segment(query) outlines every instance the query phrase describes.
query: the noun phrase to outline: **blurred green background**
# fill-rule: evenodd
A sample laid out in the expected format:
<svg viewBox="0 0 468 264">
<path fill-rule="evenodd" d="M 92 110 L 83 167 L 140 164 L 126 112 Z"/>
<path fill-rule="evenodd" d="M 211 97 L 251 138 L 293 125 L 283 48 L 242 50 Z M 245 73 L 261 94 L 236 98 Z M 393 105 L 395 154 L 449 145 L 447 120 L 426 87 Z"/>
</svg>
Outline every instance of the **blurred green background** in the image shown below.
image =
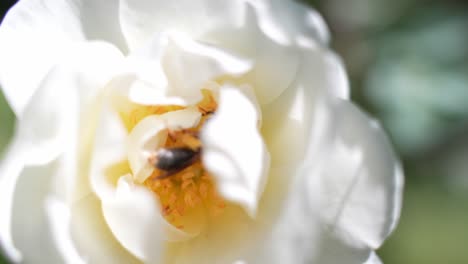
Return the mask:
<svg viewBox="0 0 468 264">
<path fill-rule="evenodd" d="M 406 183 L 403 212 L 398 228 L 378 252 L 386 264 L 415 264 L 468 263 L 468 1 L 445 0 L 304 0 L 321 12 L 332 31 L 332 46 L 342 57 L 349 73 L 352 85 L 353 99 L 364 109 L 382 121 L 390 136 L 404 164 L 406 175 Z M 2 95 L 0 95 L 0 150 L 4 147 L 13 132 L 14 118 Z M 14 1 L 3 0 L 0 4 L 0 19 Z"/>
</svg>

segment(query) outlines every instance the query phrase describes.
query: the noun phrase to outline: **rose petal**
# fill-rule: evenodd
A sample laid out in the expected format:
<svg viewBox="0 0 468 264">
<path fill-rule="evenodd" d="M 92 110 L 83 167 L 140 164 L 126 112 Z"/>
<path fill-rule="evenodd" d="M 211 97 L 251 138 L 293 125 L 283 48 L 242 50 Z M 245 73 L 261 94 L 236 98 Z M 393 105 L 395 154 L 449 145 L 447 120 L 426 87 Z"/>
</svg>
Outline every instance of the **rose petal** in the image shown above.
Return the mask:
<svg viewBox="0 0 468 264">
<path fill-rule="evenodd" d="M 237 23 L 243 11 L 243 5 L 242 1 L 235 1 L 221 2 L 214 0 L 207 0 L 197 1 L 185 0 L 174 2 L 157 0 L 153 1 L 143 0 L 120 0 L 120 18 L 123 31 L 131 50 L 138 49 L 148 41 L 154 34 L 166 31 L 176 31 L 185 33 L 196 39 L 203 34 L 219 27 L 223 29 L 223 25 Z"/>
<path fill-rule="evenodd" d="M 302 162 L 306 148 L 307 137 L 308 135 L 307 131 L 312 121 L 310 115 L 314 109 L 314 100 L 305 96 L 304 87 L 299 85 L 291 87 L 282 94 L 280 98 L 262 108 L 264 114 L 264 118 L 262 130 L 262 134 L 271 154 L 272 166 L 280 168 L 289 167 L 293 168 L 298 166 Z"/>
<path fill-rule="evenodd" d="M 235 77 L 245 73 L 252 68 L 252 62 L 246 59 L 235 56 L 221 49 L 211 46 L 196 42 L 185 36 L 180 34 L 171 34 L 168 41 L 168 45 L 164 52 L 162 59 L 162 64 L 170 85 L 168 91 L 169 95 L 184 97 L 188 103 L 197 103 L 202 97 L 200 91 L 204 84 L 218 77 L 225 76 Z"/>
<path fill-rule="evenodd" d="M 363 263 L 367 258 L 371 249 L 376 248 L 394 227 L 401 207 L 402 176 L 397 161 L 383 132 L 375 127 L 368 117 L 358 111 L 347 102 L 335 98 L 340 97 L 340 93 L 335 93 L 330 77 L 337 67 L 322 67 L 328 53 L 323 53 L 319 50 L 304 57 L 306 63 L 299 74 L 294 87 L 272 104 L 262 107 L 266 114 L 264 120 L 265 131 L 288 124 L 283 122 L 293 120 L 309 129 L 297 129 L 305 133 L 302 143 L 307 145 L 305 150 L 287 144 L 287 137 L 283 139 L 286 155 L 282 155 L 272 152 L 272 159 L 280 159 L 284 156 L 297 155 L 296 150 L 303 154 L 271 168 L 267 184 L 258 215 L 259 219 L 267 219 L 263 223 L 269 231 L 251 234 L 255 242 L 252 246 L 252 251 L 244 257 L 250 263 L 283 263 L 287 262 L 300 263 Z M 341 154 L 336 142 L 345 140 L 355 148 L 360 148 L 358 155 L 352 156 L 349 151 Z M 279 137 L 269 131 L 266 135 L 267 144 Z M 361 178 L 355 186 L 348 180 L 357 175 Z M 306 155 L 305 166 L 298 166 L 302 155 Z M 340 202 L 343 206 L 344 214 L 337 214 Z M 363 172 L 354 170 L 363 165 L 367 166 Z M 348 190 L 351 196 L 343 195 L 342 189 Z M 297 114 L 296 108 L 304 110 L 302 114 Z M 329 100 L 340 102 L 332 105 Z M 340 64 L 332 64 L 340 68 Z M 335 155 L 341 158 L 335 160 Z"/>
<path fill-rule="evenodd" d="M 71 234 L 77 249 L 83 259 L 90 263 L 117 263 L 121 262 L 126 263 L 142 263 L 137 258 L 130 254 L 115 238 L 104 219 L 102 211 L 101 202 L 94 194 L 89 194 L 88 196 L 74 203 L 71 209 Z"/>
<path fill-rule="evenodd" d="M 136 186 L 132 184 L 131 175 L 120 177 L 113 199 L 107 199 L 103 200 L 103 214 L 112 232 L 116 238 L 122 245 L 139 259 L 146 262 L 157 262 L 161 256 L 162 246 L 164 239 L 162 225 L 164 222 L 160 213 L 160 209 L 157 205 L 154 195 L 147 189 L 141 186 Z"/>
<path fill-rule="evenodd" d="M 187 104 L 181 97 L 166 97 L 166 91 L 167 89 L 156 86 L 152 83 L 139 78 L 142 77 L 135 72 L 132 72 L 136 69 L 132 66 L 127 68 L 130 71 L 119 76 L 115 76 L 107 86 L 112 87 L 112 92 L 113 100 L 118 101 L 116 107 L 120 110 L 125 110 L 125 106 L 131 106 L 131 103 L 142 105 L 179 105 L 183 106 Z"/>
<path fill-rule="evenodd" d="M 216 113 L 210 120 L 202 130 L 201 138 L 204 146 L 202 157 L 205 166 L 213 175 L 217 183 L 217 187 L 222 196 L 228 200 L 240 204 L 252 218 L 256 213 L 258 201 L 263 191 L 269 166 L 269 155 L 267 151 L 257 127 L 258 118 L 255 106 L 247 99 L 243 93 L 234 87 L 225 86 L 220 89 L 219 107 Z"/>
<path fill-rule="evenodd" d="M 73 130 L 77 129 L 78 109 L 87 104 L 96 96 L 96 92 L 104 85 L 117 70 L 116 62 L 121 58 L 121 54 L 111 46 L 99 43 L 76 46 L 75 54 L 67 57 L 62 64 L 57 65 L 46 77 L 31 98 L 34 99 L 24 109 L 22 117 L 18 120 L 17 139 L 27 151 L 28 156 L 25 160 L 25 164 L 37 164 L 46 163 L 55 158 L 63 147 L 67 145 L 65 137 Z"/>
<path fill-rule="evenodd" d="M 63 258 L 56 245 L 52 232 L 51 224 L 48 220 L 45 208 L 47 198 L 50 194 L 54 179 L 57 175 L 56 167 L 58 163 L 55 162 L 39 167 L 29 167 L 23 170 L 17 180 L 12 200 L 13 204 L 10 211 L 3 211 L 7 208 L 0 208 L 2 213 L 2 217 L 11 221 L 10 231 L 13 237 L 14 246 L 18 249 L 21 255 L 10 255 L 14 261 L 21 259 L 24 262 L 36 262 L 39 260 L 50 263 L 58 263 L 63 262 Z M 36 242 L 41 240 L 41 244 Z"/>
<path fill-rule="evenodd" d="M 26 105 L 44 77 L 55 64 L 71 54 L 76 54 L 75 42 L 84 40 L 97 39 L 110 41 L 117 45 L 121 45 L 122 49 L 125 50 L 118 22 L 111 19 L 117 19 L 117 15 L 112 16 L 109 12 L 117 11 L 116 2 L 105 1 L 112 5 L 93 3 L 96 1 L 79 1 L 76 5 L 68 1 L 53 3 L 36 0 L 25 0 L 17 3 L 7 14 L 0 28 L 0 73 L 0 83 L 10 105 L 17 116 L 21 116 Z M 105 10 L 107 16 L 102 16 L 100 10 Z M 97 24 L 91 22 L 101 22 Z"/>
<path fill-rule="evenodd" d="M 169 244 L 165 253 L 165 263 L 170 263 L 187 264 L 194 263 L 194 260 L 204 263 L 232 263 L 242 259 L 249 250 L 257 247 L 261 241 L 257 239 L 257 232 L 264 229 L 262 224 L 255 223 L 245 212 L 241 207 L 227 205 L 223 212 L 207 225 L 205 230 L 199 235 L 190 240 Z M 265 263 L 263 262 L 247 262 L 250 263 Z"/>
<path fill-rule="evenodd" d="M 267 187 L 262 198 L 259 214 L 259 219 L 274 219 L 266 233 L 253 235 L 256 241 L 250 254 L 246 254 L 245 259 L 250 263 L 283 263 L 291 261 L 295 263 L 322 263 L 326 264 L 341 263 L 364 263 L 373 249 L 380 246 L 381 241 L 392 231 L 401 208 L 401 176 L 398 163 L 382 131 L 376 127 L 372 121 L 345 101 L 340 101 L 335 105 L 336 113 L 323 112 L 320 108 L 329 109 L 329 105 L 315 108 L 311 134 L 320 133 L 324 126 L 326 133 L 321 133 L 321 145 L 311 144 L 310 146 L 320 147 L 320 151 L 308 148 L 306 163 L 298 168 L 286 168 L 282 171 L 272 167 Z M 351 152 L 336 154 L 342 152 L 336 146 L 348 143 L 361 151 L 353 156 Z M 288 175 L 297 175 L 289 180 Z M 364 170 L 357 168 L 366 166 Z M 335 155 L 341 158 L 336 160 Z"/>
<path fill-rule="evenodd" d="M 324 45 L 328 43 L 330 38 L 327 26 L 323 19 L 318 12 L 299 2 L 293 1 L 270 0 L 266 1 L 250 1 L 255 8 L 260 18 L 260 24 L 264 32 L 271 36 L 274 35 L 278 41 L 285 43 L 296 43 L 300 46 L 305 40 L 308 43 L 315 43 L 317 42 Z"/>
<path fill-rule="evenodd" d="M 4 216 L 0 218 L 0 243 L 8 256 L 14 261 L 19 262 L 21 258 L 21 254 L 14 245 L 11 232 L 11 214 L 15 188 L 18 180 L 24 167 L 24 154 L 20 147 L 15 144 L 11 144 L 3 154 L 5 155 L 0 164 L 0 212 Z M 8 177 L 4 176 L 8 174 Z"/>
<path fill-rule="evenodd" d="M 82 180 L 89 181 L 94 192 L 99 198 L 103 199 L 108 196 L 112 196 L 115 190 L 118 178 L 128 172 L 119 168 L 117 175 L 107 175 L 106 171 L 127 158 L 126 151 L 125 140 L 127 133 L 118 115 L 113 109 L 109 100 L 101 100 L 98 107 L 92 112 L 93 116 L 89 116 L 85 125 L 92 128 L 91 135 L 88 139 L 84 139 L 83 143 L 87 145 L 91 149 L 84 153 L 82 158 L 87 160 L 91 159 L 91 164 L 89 164 L 89 170 L 85 171 L 91 174 Z M 94 143 L 88 145 L 88 141 Z"/>
<path fill-rule="evenodd" d="M 45 200 L 45 208 L 47 215 L 51 228 L 51 233 L 54 240 L 56 246 L 61 254 L 64 262 L 69 263 L 73 262 L 79 264 L 85 263 L 79 254 L 76 249 L 73 241 L 71 237 L 70 226 L 70 211 L 68 207 L 62 202 L 58 199 L 50 196 Z"/>
<path fill-rule="evenodd" d="M 317 12 L 302 4 L 278 0 L 244 1 L 231 1 L 224 3 L 214 0 L 207 0 L 195 2 L 191 1 L 186 1 L 175 3 L 163 1 L 131 0 L 121 0 L 121 20 L 123 31 L 132 49 L 136 48 L 143 44 L 155 33 L 167 30 L 184 32 L 196 39 L 200 39 L 214 30 L 239 26 L 245 14 L 246 3 L 248 3 L 255 7 L 255 11 L 261 18 L 261 27 L 265 33 L 272 36 L 276 35 L 276 39 L 285 42 L 295 43 L 299 40 L 305 40 L 312 42 L 327 43 L 329 39 L 328 30 L 323 20 Z"/>
<path fill-rule="evenodd" d="M 252 43 L 256 46 L 249 55 L 255 58 L 255 67 L 246 77 L 255 88 L 260 104 L 266 104 L 271 102 L 279 96 L 285 89 L 289 87 L 294 80 L 298 71 L 299 63 L 299 53 L 290 47 L 281 45 L 271 39 L 269 35 L 265 36 L 259 27 L 261 27 L 261 18 L 255 17 L 254 13 L 249 8 L 246 24 L 243 26 L 250 29 L 245 32 L 252 34 L 248 39 L 252 39 Z"/>
<path fill-rule="evenodd" d="M 219 29 L 204 37 L 208 43 L 225 48 L 235 53 L 247 58 L 251 58 L 254 62 L 252 70 L 245 76 L 240 79 L 251 85 L 254 89 L 260 105 L 264 105 L 270 103 L 289 87 L 296 77 L 300 60 L 298 51 L 294 48 L 280 44 L 265 32 L 261 28 L 259 15 L 253 6 L 247 4 L 244 18 L 240 26 Z"/>
<path fill-rule="evenodd" d="M 306 49 L 301 52 L 302 62 L 298 76 L 298 85 L 304 86 L 306 89 L 307 96 L 313 99 L 317 97 L 321 99 L 315 101 L 323 100 L 322 97 L 327 95 L 333 97 L 337 97 L 342 99 L 349 100 L 350 94 L 350 90 L 348 78 L 343 64 L 339 57 L 334 53 L 325 48 L 317 46 L 317 47 Z"/>
<path fill-rule="evenodd" d="M 80 106 L 79 101 L 83 104 L 89 103 L 90 98 L 95 97 L 95 88 L 104 84 L 114 67 L 102 68 L 103 64 L 112 63 L 118 60 L 120 53 L 115 51 L 112 47 L 99 43 L 77 46 L 76 52 L 66 58 L 64 63 L 56 66 L 47 76 L 32 96 L 31 102 L 23 111 L 22 117 L 18 121 L 16 132 L 6 157 L 0 164 L 0 178 L 2 191 L 0 192 L 2 196 L 0 210 L 6 214 L 10 213 L 14 187 L 22 169 L 26 166 L 41 165 L 47 164 L 58 157 L 63 152 L 67 152 L 59 166 L 62 176 L 54 179 L 54 191 L 63 199 L 67 201 L 72 198 L 75 181 L 76 169 L 74 162 L 77 151 L 78 115 Z M 5 216 L 0 223 L 1 238 L 6 240 L 5 245 L 11 248 L 11 242 L 9 242 L 10 218 Z M 86 69 L 93 72 L 82 72 Z"/>
<path fill-rule="evenodd" d="M 322 203 L 321 215 L 323 220 L 333 232 L 342 237 L 373 249 L 377 249 L 394 228 L 400 213 L 403 181 L 403 176 L 401 168 L 384 133 L 376 121 L 372 120 L 347 101 L 336 100 L 329 107 L 334 110 L 330 117 L 329 136 L 323 141 L 327 150 L 323 154 L 319 169 Z M 340 166 L 333 166 L 333 164 L 340 164 Z"/>
</svg>

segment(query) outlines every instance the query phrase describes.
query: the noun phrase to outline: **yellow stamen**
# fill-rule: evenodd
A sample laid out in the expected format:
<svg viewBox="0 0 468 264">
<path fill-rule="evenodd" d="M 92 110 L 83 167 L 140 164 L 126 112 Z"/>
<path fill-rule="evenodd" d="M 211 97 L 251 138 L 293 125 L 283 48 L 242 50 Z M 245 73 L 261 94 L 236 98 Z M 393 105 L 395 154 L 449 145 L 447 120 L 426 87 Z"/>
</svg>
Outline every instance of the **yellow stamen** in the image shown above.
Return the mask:
<svg viewBox="0 0 468 264">
<path fill-rule="evenodd" d="M 154 192 L 160 202 L 163 216 L 177 228 L 184 229 L 183 217 L 190 214 L 191 211 L 201 209 L 206 210 L 208 214 L 213 216 L 221 214 L 226 204 L 217 194 L 213 178 L 205 169 L 200 159 L 194 161 L 194 163 L 180 171 L 173 173 L 166 177 L 160 178 L 168 172 L 155 169 L 153 173 L 144 183 L 147 188 Z M 204 89 L 202 91 L 203 99 L 197 104 L 197 108 L 202 115 L 200 122 L 196 127 L 178 130 L 168 130 L 168 136 L 165 143 L 159 147 L 163 148 L 186 147 L 191 149 L 200 151 L 203 147 L 199 137 L 199 132 L 205 123 L 216 110 L 217 106 L 216 100 L 210 90 Z M 185 107 L 173 105 L 160 105 L 158 106 L 139 106 L 129 111 L 124 120 L 127 120 L 126 127 L 130 130 L 139 122 L 144 118 L 150 115 L 166 113 L 172 111 L 183 109 Z M 154 163 L 157 160 L 150 160 Z"/>
</svg>

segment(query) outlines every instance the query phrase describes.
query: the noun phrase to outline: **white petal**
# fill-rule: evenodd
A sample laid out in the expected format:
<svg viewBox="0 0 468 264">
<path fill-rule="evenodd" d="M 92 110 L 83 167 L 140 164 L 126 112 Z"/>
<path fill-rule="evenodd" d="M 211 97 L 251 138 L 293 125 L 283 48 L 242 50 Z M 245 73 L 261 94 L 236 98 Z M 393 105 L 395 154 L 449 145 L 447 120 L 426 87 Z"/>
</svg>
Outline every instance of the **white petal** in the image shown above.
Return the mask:
<svg viewBox="0 0 468 264">
<path fill-rule="evenodd" d="M 46 200 L 51 191 L 54 179 L 57 176 L 55 168 L 58 164 L 55 162 L 39 167 L 29 167 L 23 170 L 16 183 L 13 199 L 13 205 L 10 211 L 5 212 L 2 207 L 2 217 L 11 219 L 11 230 L 15 247 L 21 252 L 21 260 L 26 263 L 33 262 L 56 263 L 64 262 L 61 253 L 56 246 L 52 231 L 53 230 L 46 213 Z"/>
<path fill-rule="evenodd" d="M 153 83 L 145 81 L 144 79 L 140 79 L 141 75 L 139 75 L 135 72 L 132 72 L 136 69 L 132 66 L 128 68 L 129 72 L 115 77 L 108 86 L 113 89 L 112 95 L 114 99 L 123 101 L 125 104 L 132 103 L 143 105 L 186 105 L 186 103 L 181 97 L 166 97 L 166 88 L 161 88 L 161 86 L 155 86 Z"/>
<path fill-rule="evenodd" d="M 232 87 L 224 86 L 220 91 L 219 108 L 216 113 L 203 129 L 201 136 L 204 148 L 202 156 L 203 162 L 206 167 L 214 176 L 217 183 L 217 187 L 223 197 L 228 200 L 240 204 L 248 213 L 252 217 L 256 216 L 257 204 L 263 191 L 269 166 L 269 155 L 267 151 L 257 127 L 258 117 L 256 113 L 256 108 L 242 92 Z"/>
<path fill-rule="evenodd" d="M 222 2 L 214 0 L 204 0 L 200 1 L 184 0 L 176 2 L 157 0 L 152 1 L 142 0 L 120 0 L 120 15 L 123 32 L 129 44 L 131 50 L 137 49 L 150 39 L 154 34 L 166 31 L 174 31 L 183 32 L 196 39 L 202 35 L 217 28 L 227 24 L 236 24 L 241 17 L 243 10 L 243 1 L 234 1 Z"/>
<path fill-rule="evenodd" d="M 372 120 L 347 101 L 336 100 L 330 106 L 334 111 L 330 117 L 329 138 L 322 140 L 326 150 L 322 155 L 319 171 L 322 207 L 321 212 L 324 221 L 338 236 L 355 241 L 355 244 L 362 244 L 373 249 L 378 248 L 394 228 L 399 217 L 401 206 L 403 176 L 401 168 L 384 133 L 376 121 Z"/>
<path fill-rule="evenodd" d="M 100 263 L 104 264 L 121 263 L 141 263 L 123 247 L 119 243 L 115 238 L 104 219 L 102 211 L 101 202 L 94 194 L 90 195 L 76 202 L 71 209 L 71 224 L 70 222 L 72 237 L 78 251 L 84 260 L 88 263 Z"/>
<path fill-rule="evenodd" d="M 300 64 L 299 52 L 290 47 L 280 45 L 263 34 L 258 27 L 256 19 L 250 11 L 244 27 L 249 29 L 250 36 L 247 36 L 247 39 L 252 41 L 256 47 L 251 55 L 255 60 L 254 69 L 246 77 L 255 88 L 257 96 L 261 104 L 266 104 L 271 102 L 275 99 L 286 89 L 291 85 L 295 78 Z"/>
<path fill-rule="evenodd" d="M 128 96 L 131 101 L 136 103 L 148 105 L 153 104 L 170 104 L 173 102 L 160 102 L 165 99 L 168 87 L 168 82 L 162 67 L 161 60 L 164 49 L 167 45 L 167 38 L 161 34 L 157 34 L 147 43 L 139 49 L 131 52 L 127 58 L 127 64 L 135 76 L 128 88 Z M 175 102 L 175 104 L 184 104 L 179 102 Z"/>
<path fill-rule="evenodd" d="M 17 130 L 5 159 L 0 163 L 0 177 L 2 189 L 1 209 L 7 211 L 11 210 L 12 192 L 20 173 L 24 166 L 37 165 L 44 165 L 55 159 L 62 152 L 68 153 L 60 163 L 61 177 L 53 179 L 55 185 L 50 187 L 65 200 L 71 199 L 76 170 L 73 164 L 77 150 L 77 140 L 80 103 L 87 104 L 91 98 L 95 96 L 97 88 L 103 85 L 109 77 L 109 73 L 114 67 L 102 68 L 103 64 L 112 63 L 116 57 L 119 58 L 119 53 L 108 46 L 96 43 L 88 45 L 79 46 L 75 54 L 67 57 L 66 63 L 56 66 L 47 76 L 33 96 L 30 104 L 23 110 L 23 114 L 18 121 Z M 0 229 L 3 239 L 9 240 L 9 224 L 10 218 L 2 218 Z"/>
<path fill-rule="evenodd" d="M 116 4 L 108 5 L 95 4 L 94 1 L 79 1 L 83 2 L 75 5 L 68 1 L 53 3 L 36 0 L 25 0 L 18 3 L 8 12 L 0 28 L 0 72 L 0 83 L 7 99 L 17 116 L 21 115 L 25 106 L 29 101 L 32 95 L 39 86 L 39 84 L 52 67 L 66 57 L 76 52 L 74 45 L 77 41 L 93 39 L 107 40 L 119 45 L 123 41 L 118 22 L 113 23 L 112 18 L 117 19 L 116 15 L 112 16 L 108 12 L 117 12 Z M 98 7 L 106 12 L 106 16 L 101 15 Z M 91 23 L 97 21 L 101 22 L 97 24 Z"/>
<path fill-rule="evenodd" d="M 205 37 L 208 43 L 225 48 L 246 58 L 252 59 L 254 63 L 253 68 L 248 74 L 241 79 L 250 84 L 255 89 L 256 95 L 261 105 L 270 103 L 274 100 L 294 82 L 297 74 L 300 61 L 298 49 L 280 44 L 260 28 L 260 20 L 259 15 L 251 5 L 248 5 L 241 25 L 225 29 L 223 28 L 213 32 Z"/>
<path fill-rule="evenodd" d="M 77 251 L 71 237 L 70 222 L 70 211 L 68 207 L 62 202 L 56 198 L 51 196 L 45 200 L 45 209 L 47 214 L 48 220 L 51 225 L 51 230 L 55 243 L 55 245 L 59 250 L 65 263 L 72 263 L 83 264 L 85 263 Z"/>
<path fill-rule="evenodd" d="M 84 159 L 91 159 L 91 162 L 89 171 L 90 175 L 86 175 L 85 181 L 89 181 L 93 190 L 99 198 L 103 199 L 108 196 L 112 196 L 116 186 L 118 177 L 122 176 L 125 172 L 118 175 L 107 175 L 106 170 L 127 158 L 126 153 L 125 141 L 127 134 L 126 130 L 114 108 L 113 110 L 110 100 L 102 100 L 98 102 L 99 106 L 94 109 L 92 115 L 87 116 L 87 122 L 85 125 L 91 128 L 89 139 L 82 140 L 83 144 L 89 144 L 91 150 L 82 154 Z"/>
<path fill-rule="evenodd" d="M 25 164 L 39 164 L 48 162 L 56 157 L 63 147 L 76 142 L 67 142 L 67 136 L 76 126 L 79 121 L 79 108 L 89 103 L 110 78 L 115 71 L 115 62 L 120 59 L 121 54 L 110 46 L 99 43 L 78 46 L 73 56 L 68 56 L 64 63 L 54 67 L 41 84 L 32 97 L 33 101 L 24 108 L 23 114 L 18 121 L 17 138 L 29 154 L 25 160 Z"/>
<path fill-rule="evenodd" d="M 265 137 L 272 154 L 272 166 L 258 215 L 262 219 L 277 219 L 270 225 L 270 234 L 255 236 L 257 240 L 252 253 L 245 258 L 250 262 L 257 263 L 363 263 L 367 258 L 371 249 L 377 247 L 394 226 L 400 210 L 401 203 L 402 179 L 397 161 L 383 132 L 375 127 L 369 119 L 345 101 L 339 100 L 340 104 L 330 104 L 330 100 L 334 101 L 341 95 L 335 91 L 332 77 L 336 67 L 323 67 L 329 54 L 319 49 L 303 56 L 304 64 L 295 85 L 273 103 L 263 107 Z M 353 149 L 361 149 L 355 157 L 341 153 L 335 146 L 341 138 L 349 139 L 354 137 Z M 334 201 L 340 201 L 349 212 L 333 220 L 333 216 L 337 216 L 337 205 Z M 352 185 L 347 179 L 359 174 L 360 179 L 356 185 Z M 360 166 L 368 166 L 366 174 L 352 169 Z M 337 190 L 348 189 L 352 195 L 347 196 Z M 287 133 L 284 137 L 280 136 L 283 128 Z M 305 156 L 305 168 L 297 163 L 304 161 Z M 285 152 L 278 155 L 278 150 Z M 340 227 L 333 226 L 340 222 Z M 359 203 L 353 202 L 357 198 Z M 365 222 L 366 226 L 358 220 Z M 298 144 L 294 143 L 297 138 Z"/>
<path fill-rule="evenodd" d="M 262 111 L 264 115 L 262 134 L 270 152 L 272 161 L 272 167 L 276 167 L 280 168 L 287 167 L 297 167 L 299 163 L 303 160 L 304 154 L 307 146 L 306 144 L 308 135 L 307 131 L 311 124 L 312 120 L 311 115 L 314 109 L 314 100 L 305 96 L 305 87 L 297 85 L 296 87 L 291 87 L 282 94 L 279 99 L 267 105 L 263 106 Z"/>
<path fill-rule="evenodd" d="M 110 196 L 103 197 L 102 202 L 104 216 L 109 227 L 116 238 L 124 247 L 141 260 L 152 263 L 157 262 L 162 256 L 162 249 L 166 241 L 182 241 L 192 238 L 200 233 L 201 224 L 195 223 L 188 228 L 184 228 L 184 231 L 178 229 L 166 221 L 161 214 L 161 210 L 154 193 L 141 185 L 134 184 L 131 175 L 125 175 L 119 178 L 115 192 Z"/>
<path fill-rule="evenodd" d="M 225 76 L 238 76 L 245 73 L 251 69 L 252 65 L 251 61 L 241 58 L 235 56 L 215 47 L 196 42 L 185 36 L 180 34 L 173 34 L 169 36 L 168 45 L 164 52 L 162 60 L 163 69 L 168 79 L 169 85 L 168 94 L 174 96 L 182 96 L 190 103 L 196 103 L 202 98 L 200 91 L 204 84 L 218 77 Z"/>
<path fill-rule="evenodd" d="M 11 214 L 13 203 L 13 197 L 17 181 L 24 167 L 24 160 L 25 156 L 17 144 L 11 144 L 4 153 L 5 157 L 2 157 L 2 160 L 0 164 L 0 213 L 4 216 L 0 218 L 0 241 L 6 254 L 10 257 L 12 261 L 19 262 L 21 258 L 21 254 L 13 244 L 11 229 Z"/>
<path fill-rule="evenodd" d="M 229 1 L 221 3 L 215 0 L 191 1 L 184 1 L 175 3 L 162 1 L 128 0 L 121 0 L 121 19 L 123 31 L 132 49 L 141 45 L 149 39 L 153 34 L 167 30 L 184 32 L 197 39 L 218 30 L 222 30 L 226 28 L 239 26 L 245 14 L 246 3 L 250 3 L 261 18 L 260 24 L 262 29 L 265 33 L 280 41 L 294 43 L 300 39 L 305 39 L 309 42 L 327 43 L 329 39 L 328 30 L 323 20 L 317 12 L 302 4 L 290 1 L 272 0 L 262 0 L 258 1 L 250 0 Z"/>
<path fill-rule="evenodd" d="M 148 160 L 150 154 L 152 153 L 165 142 L 167 134 L 166 129 L 174 129 L 172 130 L 190 128 L 196 126 L 200 119 L 201 115 L 196 109 L 190 108 L 176 111 L 172 111 L 161 115 L 152 115 L 145 118 L 138 123 L 133 129 L 128 137 L 127 143 L 128 155 L 128 160 L 136 181 L 142 183 L 149 177 L 154 170 Z"/>
<path fill-rule="evenodd" d="M 265 1 L 250 1 L 255 8 L 260 18 L 260 25 L 263 31 L 277 40 L 285 44 L 297 43 L 299 46 L 305 40 L 309 43 L 314 43 L 327 44 L 330 37 L 327 27 L 323 19 L 319 13 L 304 4 L 294 1 L 270 0 Z"/>
<path fill-rule="evenodd" d="M 160 257 L 164 240 L 162 233 L 163 231 L 162 226 L 163 220 L 158 206 L 154 196 L 149 190 L 141 186 L 136 186 L 131 183 L 131 176 L 124 176 L 119 179 L 114 198 L 103 200 L 103 213 L 107 223 L 115 237 L 124 247 L 141 260 L 147 262 L 158 260 Z"/>
<path fill-rule="evenodd" d="M 383 264 L 383 263 L 376 253 L 375 252 L 371 252 L 371 255 L 370 253 L 368 260 L 363 264 Z"/>
<path fill-rule="evenodd" d="M 334 97 L 348 100 L 350 96 L 350 90 L 348 78 L 343 63 L 339 57 L 328 49 L 321 47 L 316 47 L 301 51 L 302 62 L 298 76 L 298 84 L 306 87 L 308 95 L 313 97 L 320 96 L 326 96 L 323 94 L 328 94 Z"/>
<path fill-rule="evenodd" d="M 324 79 L 327 80 L 327 85 L 329 88 L 329 92 L 339 98 L 346 99 L 350 99 L 350 91 L 348 78 L 342 61 L 337 55 L 330 51 L 328 51 L 323 53 L 323 67 L 325 71 Z"/>
<path fill-rule="evenodd" d="M 257 233 L 264 229 L 263 224 L 256 223 L 247 215 L 243 209 L 236 206 L 227 206 L 222 213 L 207 225 L 205 230 L 199 235 L 190 240 L 179 242 L 168 246 L 166 253 L 165 263 L 192 264 L 195 260 L 199 260 L 203 263 L 234 263 L 235 261 L 242 260 L 248 250 L 254 248 L 262 243 L 257 238 Z M 267 262 L 247 262 L 250 263 L 269 263 Z"/>
</svg>

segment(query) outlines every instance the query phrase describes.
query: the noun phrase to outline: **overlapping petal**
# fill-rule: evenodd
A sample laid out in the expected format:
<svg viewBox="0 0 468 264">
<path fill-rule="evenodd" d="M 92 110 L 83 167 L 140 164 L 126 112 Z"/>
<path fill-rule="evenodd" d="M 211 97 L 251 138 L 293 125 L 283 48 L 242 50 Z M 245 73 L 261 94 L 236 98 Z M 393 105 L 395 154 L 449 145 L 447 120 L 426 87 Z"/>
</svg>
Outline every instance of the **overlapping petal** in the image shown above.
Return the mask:
<svg viewBox="0 0 468 264">
<path fill-rule="evenodd" d="M 255 217 L 257 210 L 258 202 L 263 192 L 267 179 L 267 175 L 270 162 L 270 158 L 260 134 L 257 126 L 259 119 L 255 106 L 242 92 L 235 88 L 228 86 L 221 87 L 219 101 L 220 106 L 215 115 L 202 131 L 202 141 L 204 145 L 203 161 L 208 171 L 212 173 L 217 183 L 220 194 L 227 200 L 240 204 L 251 217 Z"/>
<path fill-rule="evenodd" d="M 31 97 L 31 102 L 24 109 L 21 117 L 17 122 L 16 132 L 8 151 L 6 152 L 7 158 L 3 159 L 0 165 L 1 199 L 0 208 L 2 212 L 10 212 L 15 200 L 23 196 L 27 198 L 30 194 L 26 192 L 16 196 L 12 196 L 16 189 L 16 181 L 22 181 L 21 171 L 25 168 L 31 166 L 45 166 L 61 157 L 54 169 L 50 184 L 45 191 L 55 193 L 61 200 L 68 202 L 74 199 L 75 182 L 77 173 L 76 155 L 78 150 L 79 118 L 81 107 L 90 103 L 90 99 L 96 95 L 98 88 L 106 83 L 115 70 L 113 62 L 120 59 L 121 54 L 109 45 L 97 43 L 76 46 L 75 53 L 63 59 L 65 62 L 53 68 L 41 83 L 39 87 Z M 11 215 L 6 215 L 2 219 L 0 230 L 3 243 L 13 255 L 16 241 L 11 241 L 9 232 L 12 221 Z M 30 209 L 29 205 L 17 208 Z M 36 202 L 44 202 L 45 198 Z M 38 205 L 39 209 L 46 205 Z"/>
<path fill-rule="evenodd" d="M 25 107 L 47 73 L 64 58 L 76 52 L 76 43 L 93 40 L 103 40 L 113 44 L 123 51 L 127 50 L 126 45 L 120 30 L 117 12 L 117 2 L 112 0 L 100 1 L 61 1 L 57 3 L 53 2 L 36 0 L 19 1 L 7 14 L 0 26 L 0 83 L 7 99 L 15 114 L 20 117 Z"/>
</svg>

